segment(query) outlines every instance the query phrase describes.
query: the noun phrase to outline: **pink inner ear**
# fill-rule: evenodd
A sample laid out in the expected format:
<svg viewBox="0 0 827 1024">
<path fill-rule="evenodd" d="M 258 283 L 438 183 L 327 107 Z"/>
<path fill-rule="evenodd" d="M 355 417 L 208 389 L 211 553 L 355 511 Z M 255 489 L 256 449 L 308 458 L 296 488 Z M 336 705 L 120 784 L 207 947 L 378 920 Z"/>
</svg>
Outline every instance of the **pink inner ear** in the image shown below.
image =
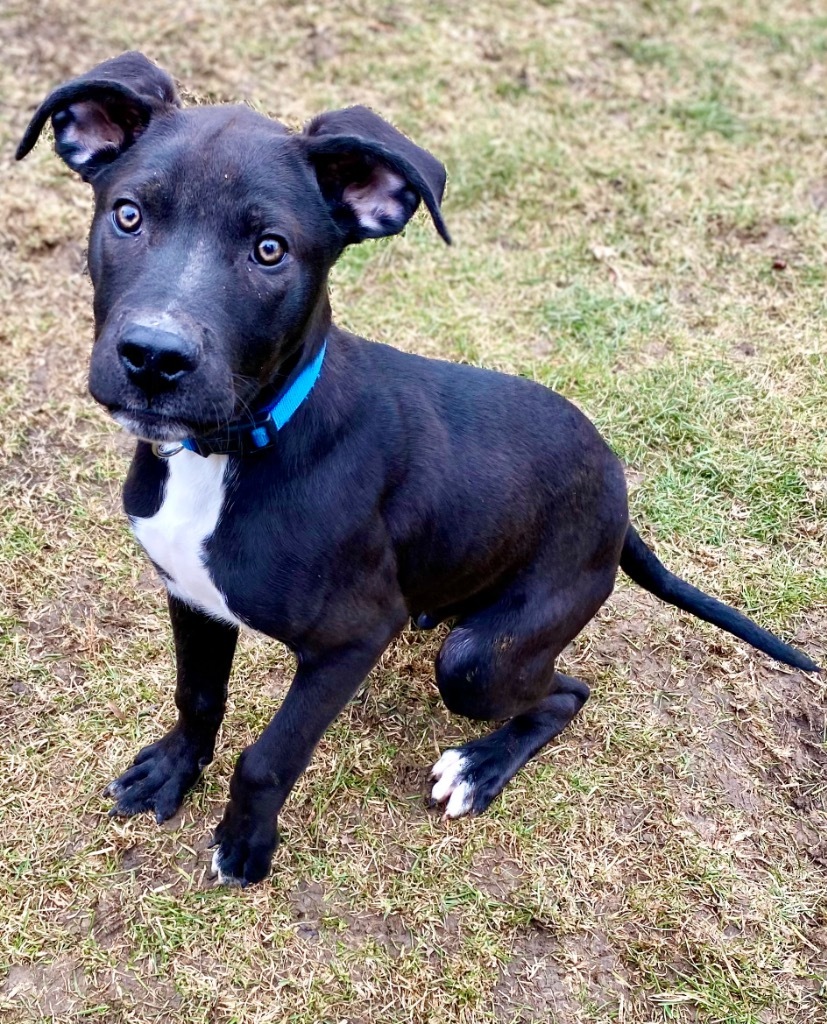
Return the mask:
<svg viewBox="0 0 827 1024">
<path fill-rule="evenodd" d="M 405 184 L 404 178 L 388 168 L 378 164 L 373 168 L 370 178 L 365 182 L 349 185 L 343 190 L 342 198 L 353 210 L 361 226 L 367 230 L 374 231 L 383 230 L 381 219 L 386 218 L 396 221 L 405 216 L 402 206 L 394 197 Z"/>
<path fill-rule="evenodd" d="M 74 119 L 62 133 L 63 140 L 77 145 L 79 149 L 73 158 L 73 162 L 84 163 L 101 150 L 113 146 L 121 149 L 125 139 L 125 131 L 110 119 L 105 108 L 99 103 L 92 100 L 71 105 L 69 109 Z"/>
</svg>

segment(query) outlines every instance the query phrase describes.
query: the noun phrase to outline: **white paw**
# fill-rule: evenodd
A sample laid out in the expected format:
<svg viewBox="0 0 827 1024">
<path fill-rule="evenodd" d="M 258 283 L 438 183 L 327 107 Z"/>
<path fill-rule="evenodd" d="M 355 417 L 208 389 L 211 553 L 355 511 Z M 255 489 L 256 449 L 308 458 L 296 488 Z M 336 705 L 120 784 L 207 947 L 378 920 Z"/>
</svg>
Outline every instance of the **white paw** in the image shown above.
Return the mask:
<svg viewBox="0 0 827 1024">
<path fill-rule="evenodd" d="M 431 795 L 433 802 L 440 804 L 447 801 L 444 811 L 444 818 L 452 819 L 460 817 L 470 812 L 473 804 L 474 792 L 474 785 L 464 777 L 468 761 L 458 750 L 449 749 L 443 753 L 432 769 L 431 778 L 435 780 Z"/>
<path fill-rule="evenodd" d="M 234 876 L 223 872 L 220 865 L 220 847 L 214 851 L 211 864 L 211 871 L 213 876 L 217 876 L 217 881 L 219 885 L 232 886 L 242 886 L 243 882 Z"/>
</svg>

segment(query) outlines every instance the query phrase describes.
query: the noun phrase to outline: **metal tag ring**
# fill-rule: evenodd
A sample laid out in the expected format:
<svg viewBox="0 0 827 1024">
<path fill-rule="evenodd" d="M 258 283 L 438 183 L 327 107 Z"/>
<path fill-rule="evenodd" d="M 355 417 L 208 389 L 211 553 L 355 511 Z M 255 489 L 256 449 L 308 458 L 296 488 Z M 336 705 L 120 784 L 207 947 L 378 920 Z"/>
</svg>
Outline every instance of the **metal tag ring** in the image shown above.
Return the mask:
<svg viewBox="0 0 827 1024">
<path fill-rule="evenodd" d="M 152 442 L 151 447 L 154 455 L 161 459 L 168 459 L 179 453 L 185 447 L 183 443 L 179 442 Z"/>
</svg>

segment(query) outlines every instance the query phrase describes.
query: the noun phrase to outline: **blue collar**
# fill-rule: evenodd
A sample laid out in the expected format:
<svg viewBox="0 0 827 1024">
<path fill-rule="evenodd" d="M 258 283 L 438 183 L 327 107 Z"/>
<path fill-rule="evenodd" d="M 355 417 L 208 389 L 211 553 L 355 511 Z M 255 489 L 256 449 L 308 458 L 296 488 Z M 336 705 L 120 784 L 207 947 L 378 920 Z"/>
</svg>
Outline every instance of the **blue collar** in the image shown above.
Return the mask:
<svg viewBox="0 0 827 1024">
<path fill-rule="evenodd" d="M 320 374 L 328 343 L 325 339 L 315 359 L 289 380 L 281 393 L 247 421 L 230 425 L 225 429 L 203 437 L 188 438 L 176 445 L 153 445 L 154 452 L 161 458 L 169 457 L 183 447 L 204 457 L 214 454 L 247 454 L 265 449 L 276 442 L 278 433 L 287 423 L 310 393 Z"/>
</svg>

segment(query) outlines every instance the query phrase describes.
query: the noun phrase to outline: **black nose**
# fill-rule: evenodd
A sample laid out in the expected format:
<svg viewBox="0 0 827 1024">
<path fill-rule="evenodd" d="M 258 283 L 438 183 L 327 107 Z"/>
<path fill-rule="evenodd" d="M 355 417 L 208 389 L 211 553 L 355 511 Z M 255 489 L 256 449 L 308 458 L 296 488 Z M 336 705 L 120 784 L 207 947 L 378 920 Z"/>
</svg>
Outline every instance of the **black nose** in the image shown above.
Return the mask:
<svg viewBox="0 0 827 1024">
<path fill-rule="evenodd" d="M 134 323 L 126 328 L 117 346 L 118 354 L 130 380 L 148 393 L 172 389 L 187 374 L 194 370 L 198 363 L 198 350 L 195 344 L 182 336 Z"/>
</svg>

